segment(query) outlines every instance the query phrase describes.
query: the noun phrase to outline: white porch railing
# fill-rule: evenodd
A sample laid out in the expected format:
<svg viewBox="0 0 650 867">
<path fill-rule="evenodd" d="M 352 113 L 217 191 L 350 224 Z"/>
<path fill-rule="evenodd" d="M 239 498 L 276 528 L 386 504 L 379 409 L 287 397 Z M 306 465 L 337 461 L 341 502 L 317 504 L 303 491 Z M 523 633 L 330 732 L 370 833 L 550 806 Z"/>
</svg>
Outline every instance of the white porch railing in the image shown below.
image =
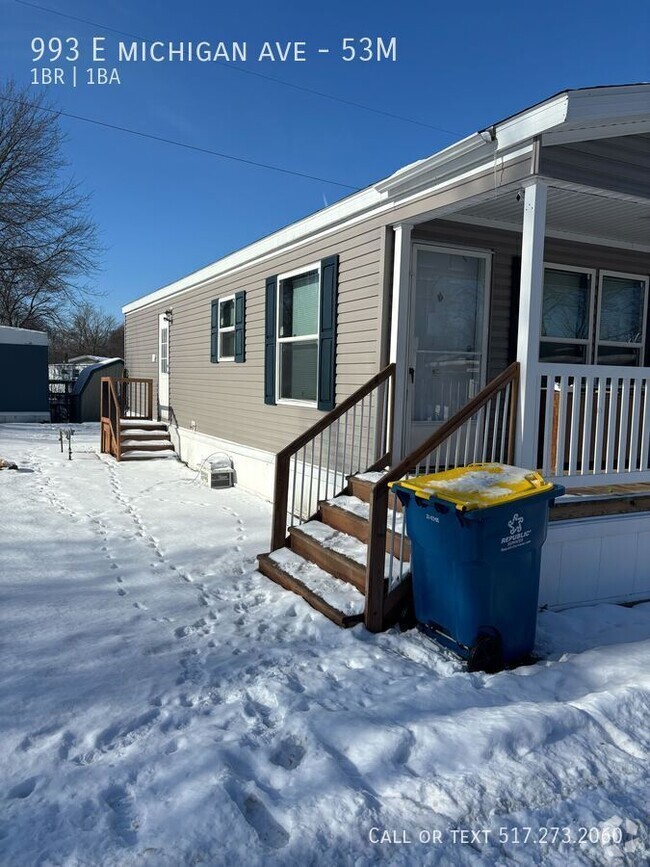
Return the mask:
<svg viewBox="0 0 650 867">
<path fill-rule="evenodd" d="M 539 390 L 538 463 L 547 477 L 567 481 L 567 477 L 576 477 L 580 485 L 591 485 L 650 480 L 650 368 L 539 364 L 537 377 Z"/>
</svg>

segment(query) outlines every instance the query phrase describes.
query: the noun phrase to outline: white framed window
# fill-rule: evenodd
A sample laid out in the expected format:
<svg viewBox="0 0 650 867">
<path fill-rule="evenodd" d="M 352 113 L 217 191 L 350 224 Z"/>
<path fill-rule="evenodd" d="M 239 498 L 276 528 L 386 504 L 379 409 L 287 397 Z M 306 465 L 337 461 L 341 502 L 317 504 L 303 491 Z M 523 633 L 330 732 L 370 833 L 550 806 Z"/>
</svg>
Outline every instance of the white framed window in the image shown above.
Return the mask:
<svg viewBox="0 0 650 867">
<path fill-rule="evenodd" d="M 594 292 L 596 272 L 592 270 L 566 266 L 547 264 L 544 270 L 544 280 L 541 337 L 540 344 L 540 361 L 589 364 L 592 356 L 592 340 L 594 309 Z"/>
<path fill-rule="evenodd" d="M 164 326 L 160 328 L 159 337 L 159 366 L 161 375 L 168 374 L 169 370 L 169 328 L 166 322 Z"/>
<path fill-rule="evenodd" d="M 540 360 L 562 363 L 595 364 L 621 366 L 640 366 L 644 364 L 649 277 L 606 270 L 598 270 L 547 264 L 544 271 L 544 287 L 540 349 Z"/>
<path fill-rule="evenodd" d="M 599 277 L 598 294 L 599 300 L 596 333 L 596 343 L 595 362 L 599 364 L 641 366 L 644 362 L 644 354 L 648 297 L 648 277 L 601 270 Z"/>
<path fill-rule="evenodd" d="M 317 263 L 279 276 L 277 282 L 277 312 L 276 399 L 278 403 L 291 403 L 312 406 L 317 406 L 318 386 L 319 322 L 321 265 Z"/>
<path fill-rule="evenodd" d="M 218 361 L 234 361 L 235 357 L 235 295 L 219 299 L 218 324 Z"/>
</svg>

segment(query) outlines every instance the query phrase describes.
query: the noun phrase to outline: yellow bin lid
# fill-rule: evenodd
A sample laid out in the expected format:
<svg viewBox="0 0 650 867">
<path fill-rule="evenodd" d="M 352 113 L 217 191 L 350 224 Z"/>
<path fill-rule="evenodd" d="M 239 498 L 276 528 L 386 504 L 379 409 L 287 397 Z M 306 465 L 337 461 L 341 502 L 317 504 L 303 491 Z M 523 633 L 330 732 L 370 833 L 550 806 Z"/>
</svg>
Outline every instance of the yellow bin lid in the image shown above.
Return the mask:
<svg viewBox="0 0 650 867">
<path fill-rule="evenodd" d="M 545 481 L 541 474 L 535 471 L 498 463 L 477 463 L 454 469 L 390 483 L 389 487 L 395 485 L 414 491 L 420 499 L 429 499 L 433 497 L 453 503 L 461 512 L 497 506 L 553 489 L 553 483 Z"/>
</svg>

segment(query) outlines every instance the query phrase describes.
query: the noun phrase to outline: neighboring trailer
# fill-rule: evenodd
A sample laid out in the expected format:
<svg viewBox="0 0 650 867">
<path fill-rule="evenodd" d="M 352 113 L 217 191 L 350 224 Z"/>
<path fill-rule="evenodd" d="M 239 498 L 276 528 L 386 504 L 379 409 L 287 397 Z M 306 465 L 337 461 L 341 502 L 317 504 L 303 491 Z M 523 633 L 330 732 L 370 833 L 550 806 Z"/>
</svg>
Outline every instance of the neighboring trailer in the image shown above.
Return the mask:
<svg viewBox="0 0 650 867">
<path fill-rule="evenodd" d="M 43 332 L 26 329 L 0 326 L 0 418 L 0 422 L 41 422 L 50 420 L 48 389 L 48 335 Z"/>
</svg>

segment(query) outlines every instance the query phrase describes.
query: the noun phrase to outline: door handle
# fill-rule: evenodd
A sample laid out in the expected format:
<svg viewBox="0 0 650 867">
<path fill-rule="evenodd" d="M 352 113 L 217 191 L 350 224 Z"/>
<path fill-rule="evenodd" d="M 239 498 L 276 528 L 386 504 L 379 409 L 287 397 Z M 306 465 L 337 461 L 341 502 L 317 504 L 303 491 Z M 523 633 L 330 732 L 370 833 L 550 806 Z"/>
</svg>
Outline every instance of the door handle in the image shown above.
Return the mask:
<svg viewBox="0 0 650 867">
<path fill-rule="evenodd" d="M 414 382 L 414 375 L 415 371 L 414 367 L 409 367 L 409 374 L 412 385 Z"/>
</svg>

